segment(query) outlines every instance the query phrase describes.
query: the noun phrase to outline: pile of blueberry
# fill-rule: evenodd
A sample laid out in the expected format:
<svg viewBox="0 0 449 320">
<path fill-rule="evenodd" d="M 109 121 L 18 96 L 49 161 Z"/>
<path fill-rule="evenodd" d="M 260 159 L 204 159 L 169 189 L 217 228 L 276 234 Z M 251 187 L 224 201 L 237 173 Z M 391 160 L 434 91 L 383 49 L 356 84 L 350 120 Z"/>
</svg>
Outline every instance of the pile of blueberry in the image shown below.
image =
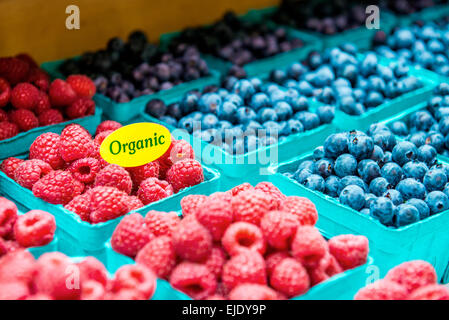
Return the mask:
<svg viewBox="0 0 449 320">
<path fill-rule="evenodd" d="M 202 92 L 196 91 L 187 93 L 180 102 L 165 105 L 163 101 L 156 99 L 149 101 L 146 107 L 147 113 L 175 127 L 183 129 L 207 142 L 221 147 L 230 154 L 243 154 L 264 146 L 283 141 L 287 136 L 313 129 L 323 124 L 330 123 L 334 117 L 334 107 L 326 105 L 318 106 L 314 112 L 309 111 L 309 100 L 295 88 L 289 88 L 270 82 L 263 82 L 260 78 L 238 79 L 229 76 L 221 87 L 214 86 L 206 87 Z"/>
<path fill-rule="evenodd" d="M 406 15 L 418 12 L 422 10 L 436 5 L 442 3 L 447 2 L 447 0 L 382 0 L 380 2 L 382 8 L 386 8 L 390 10 L 396 14 L 402 15 Z"/>
<path fill-rule="evenodd" d="M 237 65 L 241 66 L 256 60 L 272 56 L 284 52 L 290 51 L 303 46 L 303 42 L 300 38 L 289 37 L 285 28 L 281 27 L 272 28 L 263 23 L 254 23 L 240 20 L 233 12 L 227 12 L 222 19 L 209 26 L 204 26 L 193 28 L 188 28 L 183 31 L 170 42 L 170 47 L 176 47 L 187 44 L 196 46 L 201 52 L 213 55 Z"/>
<path fill-rule="evenodd" d="M 449 76 L 449 23 L 441 21 L 440 23 L 429 22 L 424 24 L 420 23 L 416 23 L 407 27 L 402 27 L 394 29 L 388 37 L 380 30 L 374 37 L 373 42 L 377 53 L 387 58 L 397 60 L 405 64 L 414 65 L 431 70 L 443 76 Z"/>
<path fill-rule="evenodd" d="M 271 74 L 271 80 L 282 84 L 287 87 L 297 89 L 299 93 L 308 97 L 313 96 L 322 103 L 334 105 L 342 111 L 350 115 L 359 115 L 388 101 L 422 86 L 421 80 L 409 74 L 409 69 L 406 64 L 392 62 L 386 66 L 379 64 L 379 58 L 374 52 L 367 52 L 362 59 L 357 57 L 358 49 L 352 44 L 346 43 L 338 47 L 328 49 L 323 52 L 311 52 L 305 62 L 301 65 L 296 63 L 287 70 L 274 70 Z"/>
<path fill-rule="evenodd" d="M 449 156 L 449 83 L 441 83 L 435 88 L 433 97 L 428 100 L 426 108 L 415 112 L 405 119 L 394 121 L 388 124 L 389 127 L 393 133 L 413 143 L 418 147 L 425 145 L 433 146 L 436 152 L 445 156 Z"/>
<path fill-rule="evenodd" d="M 333 134 L 326 139 L 324 145 L 314 149 L 313 159 L 301 162 L 295 172 L 284 174 L 311 189 L 318 191 L 339 199 L 341 203 L 376 219 L 386 226 L 396 228 L 411 224 L 427 217 L 449 209 L 449 165 L 436 162 L 436 149 L 427 143 L 419 147 L 408 141 L 397 141 L 392 131 L 384 124 L 373 124 L 366 133 L 358 131 L 345 132 Z"/>
<path fill-rule="evenodd" d="M 68 59 L 60 66 L 60 71 L 67 76 L 71 74 L 85 74 L 93 79 L 97 88 L 97 92 L 107 96 L 117 102 L 127 102 L 137 97 L 169 89 L 178 84 L 200 78 L 209 74 L 209 70 L 205 61 L 201 59 L 198 51 L 194 46 L 179 45 L 166 52 L 161 51 L 158 46 L 149 43 L 145 34 L 139 30 L 130 34 L 126 42 L 119 38 L 110 38 L 106 48 L 95 52 L 85 52 L 80 58 Z"/>
</svg>

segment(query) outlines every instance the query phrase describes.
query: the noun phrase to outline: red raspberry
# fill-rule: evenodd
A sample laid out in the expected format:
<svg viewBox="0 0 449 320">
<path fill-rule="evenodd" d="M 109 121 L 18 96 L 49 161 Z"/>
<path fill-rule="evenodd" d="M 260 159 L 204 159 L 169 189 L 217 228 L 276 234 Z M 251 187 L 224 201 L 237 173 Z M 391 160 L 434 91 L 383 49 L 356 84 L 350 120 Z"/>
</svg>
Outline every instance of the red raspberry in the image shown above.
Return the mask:
<svg viewBox="0 0 449 320">
<path fill-rule="evenodd" d="M 59 169 L 63 169 L 65 166 L 65 162 L 62 158 L 59 153 L 59 146 L 60 138 L 58 134 L 50 132 L 44 133 L 37 137 L 31 145 L 29 151 L 30 149 L 29 158 L 32 159 L 39 159 L 48 163 L 55 170 Z"/>
<path fill-rule="evenodd" d="M 107 136 L 113 132 L 112 130 L 109 130 L 101 132 L 95 136 L 94 141 L 95 144 L 101 145 L 101 144 Z M 127 170 L 131 169 L 132 168 L 127 168 Z"/>
<path fill-rule="evenodd" d="M 214 294 L 209 296 L 204 300 L 217 300 L 219 301 L 224 300 L 228 300 L 223 296 L 218 294 Z"/>
<path fill-rule="evenodd" d="M 106 120 L 99 124 L 96 130 L 95 136 L 102 132 L 111 130 L 114 131 L 122 127 L 122 125 L 118 122 L 110 120 Z"/>
<path fill-rule="evenodd" d="M 374 283 L 370 284 L 363 288 L 358 291 L 354 298 L 356 300 L 406 300 L 408 294 L 406 288 L 394 282 L 383 279 Z"/>
<path fill-rule="evenodd" d="M 299 225 L 297 218 L 292 214 L 287 212 L 277 211 L 271 211 L 266 213 L 263 217 L 261 221 L 261 229 L 264 236 L 269 245 L 274 248 L 280 250 L 287 250 L 290 246 L 291 241 L 293 238 Z"/>
<path fill-rule="evenodd" d="M 207 197 L 208 196 L 200 195 L 188 195 L 184 197 L 183 197 L 180 203 L 181 205 L 182 210 L 182 214 L 184 217 L 188 216 L 192 214 L 196 214 L 197 211 L 200 206 L 206 201 Z"/>
<path fill-rule="evenodd" d="M 31 84 L 27 83 L 20 83 L 13 88 L 11 94 L 11 103 L 15 108 L 20 109 L 26 109 L 33 110 L 36 106 L 38 102 L 39 96 L 39 91 L 36 87 Z"/>
<path fill-rule="evenodd" d="M 26 53 L 19 53 L 21 54 L 17 54 L 15 57 L 27 63 L 28 63 L 29 67 L 32 68 L 37 68 L 38 66 L 34 59 L 28 54 Z"/>
<path fill-rule="evenodd" d="M 93 257 L 87 257 L 77 264 L 80 274 L 80 280 L 83 287 L 87 281 L 94 281 L 102 285 L 102 286 L 106 286 L 108 282 L 108 273 L 104 265 L 100 261 Z"/>
<path fill-rule="evenodd" d="M 57 107 L 61 107 L 68 106 L 74 102 L 77 98 L 76 92 L 72 88 L 67 82 L 61 79 L 55 79 L 51 84 L 49 90 L 49 95 L 52 106 Z"/>
<path fill-rule="evenodd" d="M 266 284 L 267 282 L 265 262 L 263 258 L 259 253 L 252 251 L 247 251 L 232 257 L 224 264 L 222 275 L 222 281 L 227 290 L 231 290 L 239 284 L 247 283 Z"/>
<path fill-rule="evenodd" d="M 183 140 L 172 140 L 171 144 L 169 148 L 163 156 L 158 159 L 160 166 L 160 178 L 165 179 L 166 174 L 172 165 L 177 162 L 186 159 L 195 159 L 195 155 L 192 147 L 187 141 Z"/>
<path fill-rule="evenodd" d="M 70 119 L 75 119 L 80 118 L 93 113 L 90 111 L 95 110 L 95 102 L 89 98 L 78 98 L 66 108 L 65 112 L 69 120 Z"/>
<path fill-rule="evenodd" d="M 27 160 L 20 164 L 17 168 L 14 173 L 14 180 L 20 185 L 31 190 L 35 183 L 47 174 L 51 172 L 52 170 L 51 166 L 47 163 L 41 160 L 37 159 L 33 159 L 31 160 Z"/>
<path fill-rule="evenodd" d="M 14 110 L 11 114 L 11 120 L 18 126 L 21 131 L 26 131 L 30 130 L 39 126 L 39 122 L 38 119 L 32 111 L 25 109 L 17 109 L 19 110 Z"/>
<path fill-rule="evenodd" d="M 11 138 L 15 136 L 19 133 L 19 129 L 17 125 L 13 123 L 6 121 L 2 121 L 4 122 L 0 122 L 0 141 L 3 140 L 5 140 Z"/>
<path fill-rule="evenodd" d="M 65 127 L 62 132 L 60 138 L 59 150 L 62 157 L 66 162 L 68 162 L 87 157 L 91 151 L 92 140 L 90 135 L 84 128 L 77 124 L 72 124 Z"/>
<path fill-rule="evenodd" d="M 203 169 L 201 165 L 198 161 L 190 159 L 185 159 L 177 162 L 171 166 L 167 173 L 167 180 L 173 187 L 175 194 L 182 189 L 196 185 L 204 181 Z"/>
<path fill-rule="evenodd" d="M 57 170 L 58 171 L 53 171 L 46 175 L 34 184 L 32 190 L 34 195 L 42 199 L 47 202 L 54 204 L 62 204 L 64 205 L 68 203 L 77 195 L 76 190 L 76 184 L 75 180 L 72 175 L 68 172 Z"/>
<path fill-rule="evenodd" d="M 31 68 L 27 78 L 27 82 L 29 82 L 33 84 L 41 90 L 45 92 L 47 92 L 50 86 L 50 78 L 46 72 L 39 68 Z"/>
<path fill-rule="evenodd" d="M 90 183 L 94 181 L 97 175 L 100 171 L 100 163 L 96 158 L 87 158 L 79 159 L 72 162 L 68 168 L 68 171 L 71 172 L 74 178 L 84 183 Z"/>
<path fill-rule="evenodd" d="M 18 244 L 18 242 L 14 240 L 8 240 L 4 242 L 4 247 L 5 245 L 6 251 L 7 253 L 16 251 L 23 248 Z"/>
<path fill-rule="evenodd" d="M 255 284 L 241 284 L 236 287 L 230 292 L 229 297 L 230 300 L 278 300 L 279 296 L 277 292 L 265 285 Z"/>
<path fill-rule="evenodd" d="M 343 270 L 336 260 L 334 256 L 329 253 L 327 253 L 319 262 L 317 266 L 312 268 L 308 268 L 308 272 L 311 283 L 312 286 L 325 281 L 329 278 L 336 274 L 343 272 Z"/>
<path fill-rule="evenodd" d="M 274 268 L 283 260 L 286 258 L 291 258 L 290 254 L 288 252 L 284 251 L 277 251 L 279 252 L 275 252 L 268 255 L 265 260 L 266 264 L 267 276 L 270 277 Z"/>
<path fill-rule="evenodd" d="M 335 257 L 340 265 L 344 270 L 351 269 L 366 263 L 369 250 L 369 246 L 368 239 L 364 236 L 358 236 L 349 234 L 347 235 L 341 235 L 331 238 L 328 242 L 329 250 L 331 254 Z"/>
<path fill-rule="evenodd" d="M 9 121 L 9 118 L 7 112 L 1 109 L 0 110 L 0 122 Z"/>
<path fill-rule="evenodd" d="M 170 196 L 173 194 L 173 189 L 171 185 L 166 181 L 162 181 L 156 178 L 148 178 L 141 183 L 137 193 L 137 195 L 144 205 L 157 201 Z"/>
<path fill-rule="evenodd" d="M 91 210 L 90 219 L 92 223 L 96 223 L 103 222 L 117 218 L 124 215 L 128 212 L 128 195 L 114 187 L 105 187 L 102 186 L 91 189 Z"/>
<path fill-rule="evenodd" d="M 38 101 L 35 108 L 35 111 L 37 115 L 40 115 L 46 111 L 50 110 L 51 108 L 51 106 L 50 101 L 48 96 L 45 92 L 41 91 L 39 91 Z"/>
<path fill-rule="evenodd" d="M 144 297 L 144 299 L 150 299 L 153 295 L 156 288 L 156 277 L 154 273 L 149 269 L 141 265 L 126 265 L 121 267 L 116 271 L 112 284 L 113 292 L 118 292 L 124 289 L 129 289 L 136 290 L 141 293 Z"/>
<path fill-rule="evenodd" d="M 140 199 L 136 196 L 129 196 L 128 199 L 127 203 L 128 205 L 128 211 L 131 211 L 136 210 L 143 207 L 144 206 Z"/>
<path fill-rule="evenodd" d="M 2 108 L 6 106 L 9 102 L 11 97 L 11 89 L 10 85 L 4 78 L 0 78 L 0 108 Z"/>
<path fill-rule="evenodd" d="M 152 210 L 146 214 L 145 219 L 145 223 L 148 229 L 157 237 L 166 235 L 167 236 L 172 236 L 174 230 L 180 222 L 180 218 L 178 216 L 175 212 L 160 212 Z"/>
<path fill-rule="evenodd" d="M 237 195 L 233 197 L 232 202 L 231 200 L 234 216 L 234 220 L 247 222 L 259 225 L 261 219 L 265 213 L 269 211 L 270 207 L 270 202 L 266 194 L 260 191 L 256 190 L 247 190 L 241 192 Z"/>
<path fill-rule="evenodd" d="M 247 183 L 243 183 L 243 184 L 237 186 L 231 189 L 230 192 L 232 195 L 233 196 L 237 196 L 240 192 L 248 190 L 253 190 L 254 188 L 251 184 Z"/>
<path fill-rule="evenodd" d="M 71 211 L 79 215 L 82 221 L 90 222 L 90 212 L 91 214 L 90 203 L 91 201 L 90 194 L 86 193 L 85 194 L 79 195 L 73 198 L 69 203 L 64 206 L 67 210 Z"/>
<path fill-rule="evenodd" d="M 20 164 L 24 162 L 24 160 L 12 157 L 10 157 L 2 161 L 0 166 L 0 170 L 6 174 L 9 178 L 14 179 L 14 173 L 17 168 Z"/>
<path fill-rule="evenodd" d="M 14 202 L 0 196 L 0 238 L 5 238 L 12 234 L 13 228 L 16 222 L 17 218 L 17 207 Z"/>
<path fill-rule="evenodd" d="M 109 163 L 107 162 L 101 157 L 100 152 L 100 145 L 94 142 L 93 142 L 89 153 L 89 157 L 91 157 L 97 159 L 100 163 L 101 168 L 103 168 L 109 165 Z"/>
<path fill-rule="evenodd" d="M 60 111 L 59 111 L 55 109 L 51 109 L 44 111 L 39 115 L 38 119 L 41 126 L 46 126 L 61 123 L 65 120 L 64 119 Z"/>
<path fill-rule="evenodd" d="M 13 282 L 21 282 L 31 286 L 37 271 L 37 267 L 36 262 L 32 254 L 26 250 L 22 249 L 19 249 L 8 253 L 0 258 L 0 283 Z"/>
<path fill-rule="evenodd" d="M 260 228 L 251 223 L 243 222 L 235 222 L 228 227 L 225 232 L 222 239 L 222 245 L 229 255 L 234 256 L 243 253 L 247 252 L 248 250 L 264 254 L 266 247 L 266 243 Z"/>
<path fill-rule="evenodd" d="M 284 211 L 289 212 L 298 216 L 301 225 L 309 225 L 314 226 L 318 218 L 318 214 L 315 205 L 309 199 L 302 197 L 293 196 L 289 196 L 281 202 L 280 210 Z"/>
<path fill-rule="evenodd" d="M 167 236 L 160 236 L 150 241 L 138 252 L 135 260 L 138 264 L 142 264 L 151 269 L 155 272 L 157 276 L 164 279 L 168 279 L 168 278 L 176 264 L 176 254 L 174 249 L 173 242 L 171 238 Z"/>
<path fill-rule="evenodd" d="M 26 247 L 34 247 L 43 246 L 49 243 L 53 240 L 56 227 L 55 217 L 47 212 L 39 210 L 32 210 L 18 217 L 14 227 L 14 237 L 21 246 Z"/>
<path fill-rule="evenodd" d="M 127 169 L 130 174 L 135 187 L 138 188 L 142 182 L 148 178 L 158 178 L 159 176 L 159 164 L 157 161 L 153 161 L 142 166 L 129 168 Z"/>
<path fill-rule="evenodd" d="M 70 276 L 74 278 L 77 274 L 77 270 L 76 266 L 68 257 L 61 253 L 57 252 L 50 252 L 42 255 L 37 261 L 37 267 L 38 271 L 34 280 L 34 284 L 37 292 L 47 294 L 53 298 L 59 300 L 76 300 L 80 298 L 81 291 L 76 281 L 69 282 Z"/>
<path fill-rule="evenodd" d="M 196 217 L 199 222 L 208 229 L 212 236 L 215 241 L 220 241 L 225 231 L 232 222 L 233 218 L 233 214 L 232 209 L 227 202 L 220 199 L 215 199 L 211 197 L 202 204 L 196 212 Z"/>
<path fill-rule="evenodd" d="M 208 230 L 203 226 L 192 216 L 183 219 L 174 230 L 172 235 L 175 251 L 182 258 L 194 262 L 200 262 L 206 259 L 210 254 L 212 247 L 212 237 Z"/>
<path fill-rule="evenodd" d="M 270 283 L 273 288 L 279 291 L 289 297 L 297 296 L 305 293 L 309 289 L 310 283 L 308 275 L 306 269 L 302 266 L 300 262 L 292 258 L 286 258 L 281 261 L 273 270 L 270 280 Z"/>
<path fill-rule="evenodd" d="M 28 297 L 30 293 L 29 289 L 26 284 L 25 284 L 21 282 L 11 282 L 7 283 L 0 283 L 0 300 L 24 300 Z"/>
<path fill-rule="evenodd" d="M 54 300 L 48 295 L 40 293 L 36 293 L 36 294 L 29 295 L 25 300 L 37 300 L 35 301 L 44 300 Z"/>
<path fill-rule="evenodd" d="M 73 89 L 79 97 L 81 97 L 92 98 L 96 92 L 96 88 L 94 82 L 88 77 L 84 75 L 70 75 L 66 80 L 66 81 Z"/>
<path fill-rule="evenodd" d="M 286 196 L 274 185 L 270 182 L 261 182 L 256 185 L 255 189 L 258 190 L 262 191 L 274 198 L 276 202 L 280 205 L 280 203 L 286 199 Z"/>
<path fill-rule="evenodd" d="M 315 267 L 328 251 L 328 245 L 326 241 L 320 233 L 315 227 L 309 226 L 299 226 L 294 237 L 291 245 L 292 255 L 296 258 L 306 267 Z"/>
<path fill-rule="evenodd" d="M 107 292 L 104 299 L 107 300 L 121 300 L 119 301 L 128 300 L 148 300 L 145 296 L 145 295 L 135 289 L 122 289 L 117 292 Z"/>
<path fill-rule="evenodd" d="M 111 240 L 111 245 L 114 250 L 120 253 L 128 256 L 133 257 L 154 237 L 152 233 L 148 231 L 148 230 L 144 224 L 144 219 L 139 213 L 133 213 L 124 217 L 117 226 L 112 235 Z"/>
<path fill-rule="evenodd" d="M 0 59 L 0 76 L 4 77 L 12 86 L 20 82 L 25 80 L 28 74 L 30 69 L 30 65 L 26 62 L 16 57 L 5 57 Z"/>
<path fill-rule="evenodd" d="M 92 280 L 89 280 L 82 283 L 82 289 L 80 299 L 83 300 L 104 300 L 104 299 L 106 295 L 106 291 L 103 285 L 97 282 Z"/>
<path fill-rule="evenodd" d="M 125 193 L 130 194 L 132 189 L 132 181 L 129 173 L 123 168 L 115 164 L 110 164 L 104 168 L 96 175 L 95 182 L 95 186 L 112 186 L 117 188 L 122 191 L 127 192 Z"/>
<path fill-rule="evenodd" d="M 231 205 L 232 197 L 232 195 L 228 192 L 216 192 L 214 193 L 213 193 L 207 198 L 211 201 L 218 201 L 225 202 L 229 205 Z"/>
<path fill-rule="evenodd" d="M 212 273 L 207 267 L 201 264 L 186 262 L 182 262 L 174 269 L 170 277 L 170 283 L 174 288 L 183 292 L 192 298 L 198 300 L 205 299 L 216 291 L 217 284 L 215 276 Z"/>
<path fill-rule="evenodd" d="M 437 282 L 437 276 L 435 270 L 431 264 L 425 261 L 419 260 L 415 260 L 413 261 L 405 262 L 395 267 L 388 272 L 385 279 L 399 284 L 406 288 L 409 294 L 410 293 L 417 289 Z"/>
<path fill-rule="evenodd" d="M 432 284 L 434 285 L 430 285 L 419 288 L 412 292 L 410 296 L 409 295 L 408 300 L 449 300 L 449 290 L 446 286 L 437 284 Z"/>
<path fill-rule="evenodd" d="M 210 271 L 214 274 L 217 279 L 220 279 L 221 277 L 223 267 L 227 259 L 226 258 L 226 253 L 220 246 L 214 245 L 209 256 L 203 263 L 204 265 L 208 267 Z"/>
</svg>

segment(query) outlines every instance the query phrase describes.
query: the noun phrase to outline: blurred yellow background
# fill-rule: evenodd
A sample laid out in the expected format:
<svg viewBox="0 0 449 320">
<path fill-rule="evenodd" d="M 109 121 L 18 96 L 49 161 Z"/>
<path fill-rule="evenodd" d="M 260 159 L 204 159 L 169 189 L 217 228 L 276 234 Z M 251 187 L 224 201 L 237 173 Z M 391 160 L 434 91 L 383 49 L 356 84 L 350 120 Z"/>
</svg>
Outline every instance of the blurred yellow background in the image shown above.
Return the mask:
<svg viewBox="0 0 449 320">
<path fill-rule="evenodd" d="M 92 50 L 104 47 L 108 39 L 114 36 L 126 37 L 133 29 L 140 29 L 146 32 L 151 42 L 157 41 L 162 33 L 176 31 L 188 26 L 210 23 L 217 19 L 227 10 L 232 8 L 236 13 L 244 13 L 251 9 L 258 9 L 278 4 L 279 0 L 168 0 L 164 1 L 146 0 L 80 0 L 76 1 L 58 0 L 0 0 L 0 56 L 11 55 L 23 52 L 29 52 L 36 59 L 41 62 L 70 57 L 81 53 L 87 50 Z M 73 4 L 80 8 L 80 30 L 67 30 L 65 26 L 67 15 L 65 11 L 67 6 Z"/>
</svg>

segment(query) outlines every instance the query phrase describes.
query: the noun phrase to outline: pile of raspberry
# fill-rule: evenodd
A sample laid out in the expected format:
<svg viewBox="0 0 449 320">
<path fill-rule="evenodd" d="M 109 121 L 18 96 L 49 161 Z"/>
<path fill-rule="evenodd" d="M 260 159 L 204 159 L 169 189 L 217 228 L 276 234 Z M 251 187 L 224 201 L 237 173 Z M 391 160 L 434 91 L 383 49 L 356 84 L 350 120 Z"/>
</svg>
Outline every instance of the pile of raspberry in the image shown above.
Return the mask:
<svg viewBox="0 0 449 320">
<path fill-rule="evenodd" d="M 413 261 L 405 262 L 395 267 L 388 272 L 385 278 L 377 281 L 359 290 L 355 297 L 355 300 L 449 300 L 449 287 L 437 283 L 437 275 L 433 266 L 428 262 L 420 260 Z"/>
<path fill-rule="evenodd" d="M 114 219 L 151 203 L 170 196 L 184 188 L 196 185 L 204 181 L 203 169 L 200 163 L 194 159 L 195 155 L 190 144 L 183 140 L 177 140 L 173 141 L 168 151 L 158 160 L 139 167 L 124 168 L 114 164 L 110 164 L 103 160 L 99 152 L 102 141 L 112 132 L 121 127 L 120 123 L 113 121 L 104 121 L 97 128 L 94 139 L 88 131 L 78 124 L 71 124 L 65 127 L 61 134 L 51 133 L 45 133 L 36 138 L 30 147 L 28 161 L 12 157 L 5 159 L 0 166 L 0 170 L 23 187 L 30 189 L 35 196 L 53 204 L 62 204 L 67 209 L 79 215 L 81 220 L 91 223 L 99 223 Z"/>
<path fill-rule="evenodd" d="M 137 264 L 149 267 L 158 277 L 169 281 L 172 286 L 194 299 L 268 300 L 273 299 L 286 299 L 304 294 L 313 286 L 324 281 L 337 274 L 365 263 L 368 255 L 368 240 L 364 236 L 340 235 L 326 241 L 315 226 L 318 216 L 315 206 L 309 199 L 295 196 L 286 197 L 272 183 L 262 182 L 254 187 L 247 183 L 238 186 L 226 192 L 218 192 L 209 196 L 199 195 L 188 195 L 181 200 L 182 219 L 174 212 L 149 211 L 145 217 L 137 213 L 126 216 L 115 229 L 111 239 L 111 245 L 115 251 L 134 258 Z"/>
<path fill-rule="evenodd" d="M 0 257 L 10 252 L 23 248 L 44 246 L 53 240 L 56 228 L 55 218 L 50 213 L 39 210 L 32 210 L 22 215 L 18 215 L 18 210 L 15 203 L 3 197 L 0 197 Z"/>
<path fill-rule="evenodd" d="M 102 263 L 94 257 L 88 257 L 79 262 L 75 262 L 61 252 L 53 252 L 45 253 L 36 260 L 27 250 L 19 249 L 0 257 L 0 300 L 149 300 L 153 295 L 156 288 L 156 276 L 151 270 L 141 265 L 125 265 L 118 269 L 112 279 L 108 279 L 108 272 Z"/>
<path fill-rule="evenodd" d="M 95 85 L 91 79 L 82 75 L 69 76 L 66 80 L 56 79 L 51 83 L 49 77 L 28 54 L 21 54 L 14 57 L 0 57 L 0 141 L 13 137 L 20 133 L 37 127 L 51 125 L 93 114 L 95 113 L 95 104 L 92 98 L 96 91 Z"/>
</svg>

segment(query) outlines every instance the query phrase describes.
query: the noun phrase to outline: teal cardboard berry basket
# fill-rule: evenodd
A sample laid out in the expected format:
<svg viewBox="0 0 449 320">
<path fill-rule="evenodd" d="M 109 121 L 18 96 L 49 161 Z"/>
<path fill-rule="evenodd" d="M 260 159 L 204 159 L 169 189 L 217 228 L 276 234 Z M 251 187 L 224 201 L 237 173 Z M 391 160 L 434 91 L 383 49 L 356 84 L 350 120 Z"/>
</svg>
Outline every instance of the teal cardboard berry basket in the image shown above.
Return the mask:
<svg viewBox="0 0 449 320">
<path fill-rule="evenodd" d="M 102 109 L 106 118 L 110 120 L 114 120 L 120 122 L 126 122 L 138 115 L 145 109 L 146 104 L 149 100 L 174 95 L 181 95 L 199 86 L 205 86 L 214 83 L 219 80 L 220 76 L 219 72 L 210 68 L 210 75 L 191 81 L 182 83 L 167 90 L 163 90 L 150 95 L 143 95 L 128 102 L 122 103 L 116 102 L 104 95 L 96 93 L 93 98 L 96 103 L 96 105 Z M 52 78 L 64 78 L 66 77 L 59 72 L 59 67 L 66 59 L 44 63 L 40 67 L 50 74 Z"/>
<path fill-rule="evenodd" d="M 306 153 L 294 159 L 269 169 L 273 173 L 268 179 L 289 197 L 293 195 L 309 198 L 315 205 L 319 215 L 317 227 L 324 230 L 331 236 L 350 233 L 364 235 L 369 239 L 370 249 L 370 254 L 373 258 L 380 276 L 383 277 L 389 269 L 405 261 L 419 259 L 428 261 L 434 266 L 439 278 L 441 280 L 449 260 L 449 234 L 446 229 L 449 222 L 449 210 L 429 217 L 413 224 L 395 229 L 384 226 L 380 222 L 349 207 L 342 204 L 336 199 L 319 192 L 311 190 L 291 178 L 286 177 L 283 173 L 295 171 L 299 163 L 311 158 L 312 153 Z"/>
<path fill-rule="evenodd" d="M 70 124 L 75 123 L 80 125 L 87 129 L 92 134 L 94 134 L 97 127 L 101 122 L 102 112 L 100 108 L 96 108 L 95 114 L 93 115 L 80 118 L 52 125 L 38 127 L 25 132 L 22 132 L 11 138 L 0 141 L 0 159 L 4 159 L 8 157 L 15 156 L 25 153 L 29 151 L 29 147 L 39 135 L 48 132 L 52 132 L 60 134 L 65 127 Z"/>
</svg>

